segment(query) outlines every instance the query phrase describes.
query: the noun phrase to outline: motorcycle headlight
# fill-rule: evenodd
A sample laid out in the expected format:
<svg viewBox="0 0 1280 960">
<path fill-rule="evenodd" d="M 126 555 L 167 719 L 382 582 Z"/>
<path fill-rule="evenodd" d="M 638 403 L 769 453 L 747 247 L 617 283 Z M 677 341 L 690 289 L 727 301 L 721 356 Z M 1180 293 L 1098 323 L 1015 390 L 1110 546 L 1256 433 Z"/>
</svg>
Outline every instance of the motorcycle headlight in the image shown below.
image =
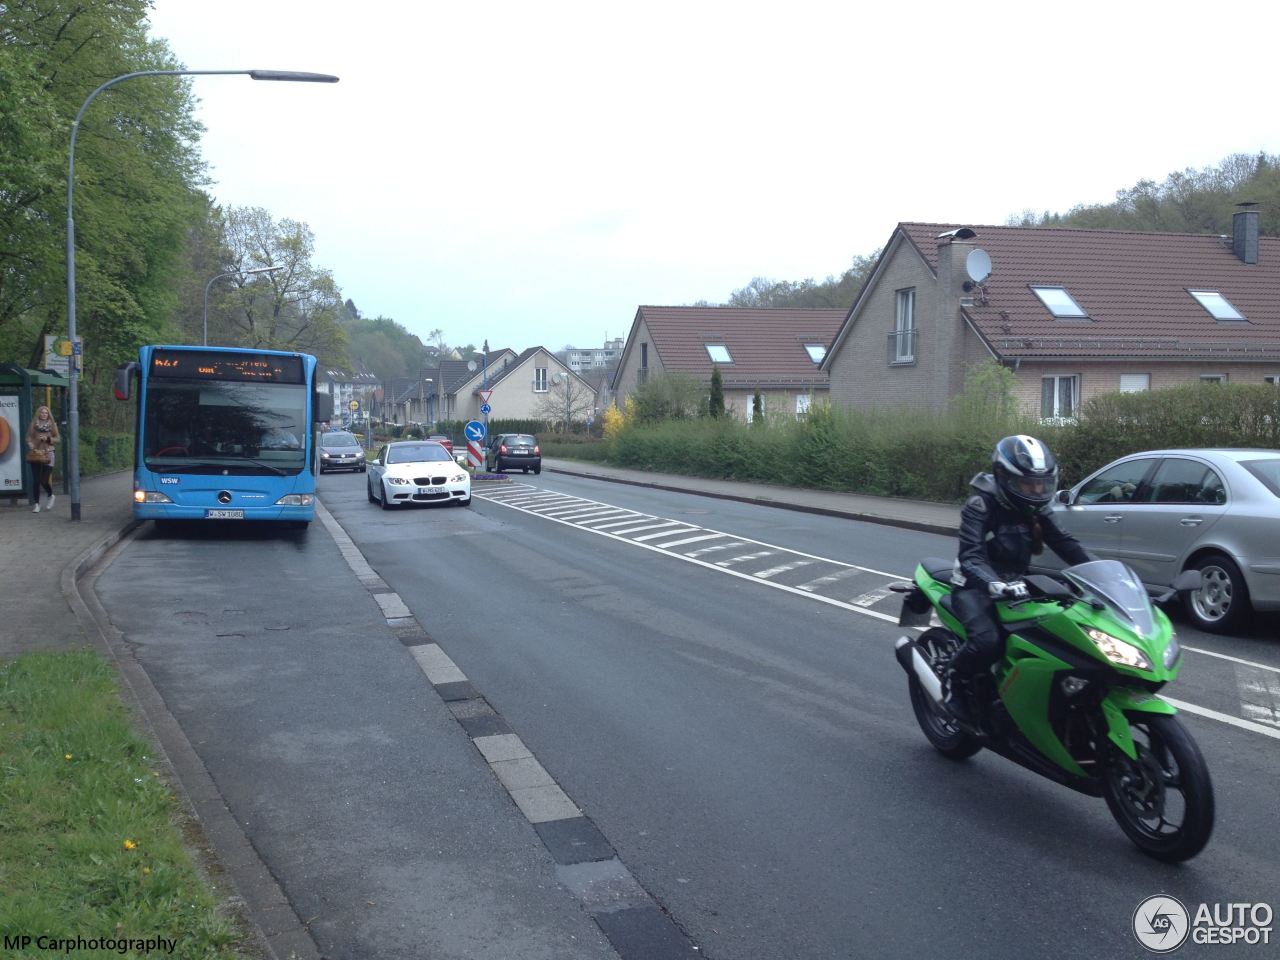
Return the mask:
<svg viewBox="0 0 1280 960">
<path fill-rule="evenodd" d="M 1171 632 L 1169 644 L 1164 653 L 1163 658 L 1164 665 L 1168 670 L 1176 663 L 1180 656 L 1180 645 L 1176 633 Z"/>
<path fill-rule="evenodd" d="M 1151 670 L 1151 662 L 1140 648 L 1096 629 L 1089 629 L 1085 632 L 1101 653 L 1110 661 L 1117 664 L 1143 670 Z"/>
</svg>

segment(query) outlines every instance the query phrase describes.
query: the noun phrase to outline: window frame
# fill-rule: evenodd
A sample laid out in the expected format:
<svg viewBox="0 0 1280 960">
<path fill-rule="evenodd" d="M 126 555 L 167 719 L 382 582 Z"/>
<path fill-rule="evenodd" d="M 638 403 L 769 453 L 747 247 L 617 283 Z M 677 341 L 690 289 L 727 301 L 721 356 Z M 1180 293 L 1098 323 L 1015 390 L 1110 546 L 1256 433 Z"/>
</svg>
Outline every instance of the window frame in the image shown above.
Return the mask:
<svg viewBox="0 0 1280 960">
<path fill-rule="evenodd" d="M 915 363 L 914 345 L 916 326 L 914 321 L 915 287 L 897 289 L 895 293 L 895 313 L 893 334 L 894 340 L 894 363 L 903 364 Z"/>
<path fill-rule="evenodd" d="M 731 353 L 726 343 L 721 342 L 714 343 L 704 343 L 704 348 L 709 358 L 713 364 L 725 365 L 734 363 Z M 724 359 L 720 359 L 713 350 L 723 351 Z"/>
<path fill-rule="evenodd" d="M 826 354 L 826 345 L 821 343 L 806 342 L 803 345 L 811 361 L 817 365 L 821 364 L 825 358 Z M 817 356 L 814 355 L 817 350 Z"/>
<path fill-rule="evenodd" d="M 798 393 L 795 397 L 795 417 L 797 421 L 801 421 L 807 418 L 812 408 L 812 395 L 807 393 Z"/>
<path fill-rule="evenodd" d="M 1199 374 L 1199 382 L 1203 383 L 1218 384 L 1224 384 L 1228 383 L 1228 374 L 1225 372 L 1221 373 Z"/>
<path fill-rule="evenodd" d="M 1029 288 L 1043 306 L 1048 310 L 1055 320 L 1082 321 L 1092 319 L 1088 312 L 1062 284 L 1030 284 Z M 1059 293 L 1068 300 L 1077 312 L 1058 312 L 1062 307 L 1056 307 L 1049 302 L 1042 291 Z"/>
<path fill-rule="evenodd" d="M 534 379 L 533 392 L 538 393 L 548 392 L 548 367 L 534 367 Z"/>
<path fill-rule="evenodd" d="M 1120 376 L 1119 392 L 1126 393 L 1149 392 L 1151 389 L 1151 373 L 1122 373 Z M 1145 385 L 1137 388 L 1130 387 L 1127 390 L 1124 384 L 1125 377 L 1146 377 Z"/>
<path fill-rule="evenodd" d="M 1188 293 L 1215 321 L 1229 323 L 1250 322 L 1236 306 L 1219 290 L 1185 288 Z M 1232 312 L 1235 316 L 1221 316 L 1201 297 L 1210 298 L 1216 298 Z"/>
<path fill-rule="evenodd" d="M 1081 374 L 1057 374 L 1055 375 L 1042 375 L 1041 380 L 1041 419 L 1074 419 L 1078 416 L 1081 403 L 1080 392 Z M 1063 381 L 1069 381 L 1073 383 L 1071 411 L 1066 413 L 1060 412 L 1061 394 L 1061 385 Z M 1053 380 L 1053 412 L 1045 412 L 1045 383 Z"/>
</svg>

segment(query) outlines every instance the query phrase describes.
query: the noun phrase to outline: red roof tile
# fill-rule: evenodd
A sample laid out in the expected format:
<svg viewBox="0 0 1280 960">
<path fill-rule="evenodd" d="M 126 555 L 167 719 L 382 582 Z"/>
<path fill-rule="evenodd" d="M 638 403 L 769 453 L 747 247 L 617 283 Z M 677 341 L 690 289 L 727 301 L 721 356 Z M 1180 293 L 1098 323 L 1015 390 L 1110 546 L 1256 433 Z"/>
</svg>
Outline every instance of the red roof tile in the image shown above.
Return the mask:
<svg viewBox="0 0 1280 960">
<path fill-rule="evenodd" d="M 648 326 L 653 345 L 665 370 L 685 372 L 702 379 L 710 379 L 712 364 L 706 344 L 725 344 L 733 362 L 719 365 L 725 386 L 752 386 L 769 384 L 826 385 L 827 377 L 805 351 L 805 343 L 819 343 L 828 349 L 848 312 L 840 309 L 640 306 L 639 313 Z"/>
<path fill-rule="evenodd" d="M 971 226 L 976 235 L 970 242 L 991 255 L 992 273 L 964 311 L 995 351 L 1006 357 L 1149 357 L 1242 359 L 1280 357 L 1280 239 L 1261 237 L 1257 264 L 1244 264 L 1232 251 L 1230 237 L 1034 227 Z M 1030 289 L 1032 285 L 1063 286 L 1089 315 L 1088 319 L 1056 319 Z M 905 223 L 898 225 L 936 273 L 939 235 L 960 225 Z M 1249 322 L 1217 321 L 1188 293 L 1188 289 L 1214 290 L 1224 295 Z"/>
</svg>

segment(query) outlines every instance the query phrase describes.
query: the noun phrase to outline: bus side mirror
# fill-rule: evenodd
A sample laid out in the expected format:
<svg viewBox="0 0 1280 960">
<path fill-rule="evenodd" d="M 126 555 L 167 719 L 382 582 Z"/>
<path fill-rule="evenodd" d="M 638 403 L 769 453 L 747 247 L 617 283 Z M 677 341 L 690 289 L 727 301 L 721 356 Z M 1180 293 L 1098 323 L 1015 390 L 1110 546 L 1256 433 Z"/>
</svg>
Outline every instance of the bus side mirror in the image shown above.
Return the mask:
<svg viewBox="0 0 1280 960">
<path fill-rule="evenodd" d="M 129 400 L 130 394 L 132 377 L 137 373 L 139 366 L 135 360 L 118 366 L 115 374 L 114 395 L 117 400 Z"/>
<path fill-rule="evenodd" d="M 313 394 L 313 401 L 314 419 L 318 421 L 328 421 L 332 420 L 334 407 L 332 394 L 316 391 Z"/>
</svg>

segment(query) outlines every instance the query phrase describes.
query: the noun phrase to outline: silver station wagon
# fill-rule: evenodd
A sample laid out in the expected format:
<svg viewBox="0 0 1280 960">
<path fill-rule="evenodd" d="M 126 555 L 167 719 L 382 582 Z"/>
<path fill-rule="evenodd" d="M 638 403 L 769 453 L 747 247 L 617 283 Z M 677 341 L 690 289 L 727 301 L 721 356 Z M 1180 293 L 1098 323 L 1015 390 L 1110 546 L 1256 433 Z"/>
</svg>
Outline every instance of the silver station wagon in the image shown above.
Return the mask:
<svg viewBox="0 0 1280 960">
<path fill-rule="evenodd" d="M 1196 569 L 1202 571 L 1202 588 L 1186 595 L 1187 614 L 1200 628 L 1220 632 L 1237 626 L 1255 610 L 1280 610 L 1280 451 L 1241 449 L 1187 449 L 1142 452 L 1116 460 L 1069 490 L 1060 491 L 1053 506 L 1054 518 L 1099 557 L 1123 560 L 1152 590 L 1166 587 L 1181 570 Z"/>
</svg>

